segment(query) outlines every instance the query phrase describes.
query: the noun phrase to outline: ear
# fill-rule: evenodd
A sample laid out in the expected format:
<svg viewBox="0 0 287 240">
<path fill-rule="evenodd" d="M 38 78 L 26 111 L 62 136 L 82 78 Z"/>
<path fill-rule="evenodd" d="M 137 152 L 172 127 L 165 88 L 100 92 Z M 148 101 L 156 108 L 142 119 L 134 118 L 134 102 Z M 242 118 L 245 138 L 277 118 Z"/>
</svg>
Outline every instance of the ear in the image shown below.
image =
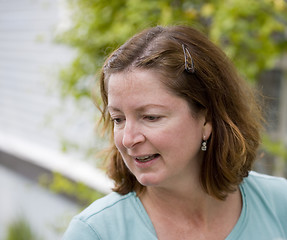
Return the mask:
<svg viewBox="0 0 287 240">
<path fill-rule="evenodd" d="M 208 140 L 212 132 L 212 125 L 210 121 L 205 121 L 203 128 L 203 138 L 205 135 L 205 139 L 203 140 Z"/>
</svg>

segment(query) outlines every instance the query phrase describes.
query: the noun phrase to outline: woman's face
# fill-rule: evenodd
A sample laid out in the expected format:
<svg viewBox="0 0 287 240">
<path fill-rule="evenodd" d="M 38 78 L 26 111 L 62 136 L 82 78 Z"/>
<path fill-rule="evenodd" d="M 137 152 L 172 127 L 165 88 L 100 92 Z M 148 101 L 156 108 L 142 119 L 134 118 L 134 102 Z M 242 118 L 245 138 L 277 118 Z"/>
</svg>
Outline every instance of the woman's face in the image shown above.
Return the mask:
<svg viewBox="0 0 287 240">
<path fill-rule="evenodd" d="M 127 72 L 112 74 L 108 81 L 108 109 L 111 117 L 114 122 L 114 138 L 115 144 L 121 154 L 126 165 L 135 176 L 140 183 L 145 186 L 178 186 L 181 182 L 186 183 L 191 180 L 198 179 L 202 154 L 200 149 L 203 136 L 209 137 L 211 130 L 210 124 L 205 122 L 205 116 L 202 114 L 195 118 L 191 113 L 191 110 L 187 102 L 169 91 L 160 80 L 162 76 L 152 71 L 142 70 L 135 70 Z"/>
</svg>

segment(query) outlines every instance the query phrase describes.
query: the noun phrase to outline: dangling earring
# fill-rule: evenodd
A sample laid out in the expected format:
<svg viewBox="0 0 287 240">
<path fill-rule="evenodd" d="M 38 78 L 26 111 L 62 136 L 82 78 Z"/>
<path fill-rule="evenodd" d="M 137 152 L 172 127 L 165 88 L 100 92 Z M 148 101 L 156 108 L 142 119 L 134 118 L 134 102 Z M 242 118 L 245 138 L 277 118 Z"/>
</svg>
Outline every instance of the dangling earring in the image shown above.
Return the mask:
<svg viewBox="0 0 287 240">
<path fill-rule="evenodd" d="M 201 149 L 202 151 L 206 151 L 207 149 L 207 141 L 205 139 L 205 135 L 203 138 L 202 146 L 201 144 Z"/>
</svg>

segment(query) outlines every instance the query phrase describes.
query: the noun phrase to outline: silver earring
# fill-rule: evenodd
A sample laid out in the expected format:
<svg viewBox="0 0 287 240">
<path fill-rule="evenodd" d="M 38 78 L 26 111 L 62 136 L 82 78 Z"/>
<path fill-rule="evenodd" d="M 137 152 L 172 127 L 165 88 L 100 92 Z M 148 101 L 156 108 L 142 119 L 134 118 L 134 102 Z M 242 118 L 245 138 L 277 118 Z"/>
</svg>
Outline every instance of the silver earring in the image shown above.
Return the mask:
<svg viewBox="0 0 287 240">
<path fill-rule="evenodd" d="M 207 141 L 206 141 L 204 136 L 203 141 L 201 147 L 202 152 L 203 151 L 206 151 L 207 149 Z"/>
</svg>

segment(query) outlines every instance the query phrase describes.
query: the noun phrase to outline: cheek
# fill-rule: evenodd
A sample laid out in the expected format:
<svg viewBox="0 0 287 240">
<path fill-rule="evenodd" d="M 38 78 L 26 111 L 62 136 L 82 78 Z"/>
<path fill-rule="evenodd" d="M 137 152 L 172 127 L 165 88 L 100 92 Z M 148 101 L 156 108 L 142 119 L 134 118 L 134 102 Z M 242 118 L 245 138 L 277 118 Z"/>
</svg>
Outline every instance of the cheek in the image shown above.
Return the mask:
<svg viewBox="0 0 287 240">
<path fill-rule="evenodd" d="M 149 140 L 151 143 L 152 144 L 162 152 L 168 152 L 173 151 L 174 148 L 180 145 L 179 141 L 180 139 L 180 137 L 177 129 L 167 128 L 167 129 L 155 132 L 149 135 Z"/>
<path fill-rule="evenodd" d="M 170 147 L 174 147 L 180 149 L 185 149 L 185 148 L 190 150 L 195 149 L 199 149 L 201 144 L 202 136 L 201 129 L 200 131 L 200 126 L 196 125 L 189 121 L 190 122 L 183 123 L 171 129 L 171 127 L 168 132 L 165 132 L 162 136 L 162 142 L 163 142 Z"/>
<path fill-rule="evenodd" d="M 120 132 L 116 131 L 114 131 L 114 142 L 118 150 L 121 151 L 123 147 L 122 142 L 122 134 Z"/>
</svg>

